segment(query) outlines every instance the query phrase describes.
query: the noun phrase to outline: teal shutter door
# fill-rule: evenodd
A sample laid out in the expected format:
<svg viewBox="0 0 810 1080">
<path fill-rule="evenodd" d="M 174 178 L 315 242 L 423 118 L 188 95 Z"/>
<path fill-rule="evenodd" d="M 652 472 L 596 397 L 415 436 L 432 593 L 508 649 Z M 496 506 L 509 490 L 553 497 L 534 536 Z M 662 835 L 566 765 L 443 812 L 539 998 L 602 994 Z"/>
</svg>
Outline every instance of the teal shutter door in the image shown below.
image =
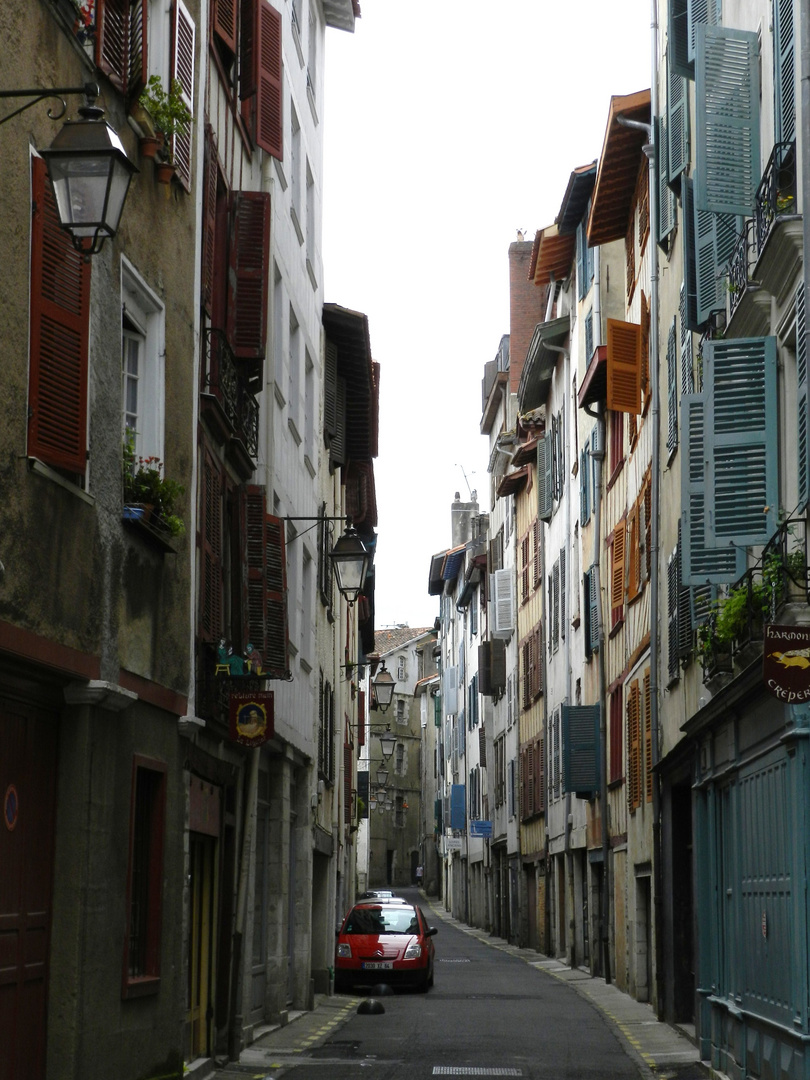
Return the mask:
<svg viewBox="0 0 810 1080">
<path fill-rule="evenodd" d="M 808 387 L 808 355 L 806 305 L 804 282 L 800 281 L 796 293 L 796 349 L 797 371 L 797 405 L 798 499 L 799 509 L 803 508 L 810 498 L 810 407 Z"/>
<path fill-rule="evenodd" d="M 466 789 L 464 784 L 453 784 L 451 787 L 450 810 L 450 827 L 454 830 L 464 830 L 466 823 Z"/>
<path fill-rule="evenodd" d="M 666 122 L 667 142 L 667 174 L 666 179 L 669 184 L 679 186 L 681 174 L 689 163 L 689 122 L 687 82 L 674 68 L 667 58 L 667 118 Z"/>
<path fill-rule="evenodd" d="M 684 174 L 681 178 L 681 193 L 682 213 L 684 225 L 683 230 L 684 282 L 686 325 L 691 332 L 701 329 L 697 317 L 697 275 L 693 197 L 693 181 Z"/>
<path fill-rule="evenodd" d="M 697 209 L 716 213 L 749 216 L 753 213 L 756 193 L 761 175 L 759 133 L 759 78 L 757 33 L 716 26 L 702 25 L 696 28 L 697 49 L 695 70 L 696 92 L 696 169 L 695 204 Z"/>
<path fill-rule="evenodd" d="M 708 512 L 705 535 L 707 545 L 721 548 L 730 545 L 741 547 L 764 544 L 776 530 L 778 502 L 777 386 L 775 337 L 719 340 L 704 342 L 704 363 L 705 413 L 707 444 L 706 503 Z"/>
<path fill-rule="evenodd" d="M 706 442 L 704 431 L 705 395 L 701 393 L 681 397 L 681 444 L 682 584 L 686 586 L 703 586 L 708 584 L 731 583 L 741 576 L 745 568 L 745 552 L 737 547 L 709 548 L 705 542 L 706 504 Z"/>
<path fill-rule="evenodd" d="M 586 255 L 586 249 L 587 241 L 584 223 L 581 221 L 577 228 L 576 239 L 576 267 L 578 295 L 578 300 L 583 300 L 587 293 L 588 287 L 585 277 Z"/>
<path fill-rule="evenodd" d="M 774 60 L 775 142 L 792 142 L 796 136 L 795 52 L 795 45 L 793 11 L 793 0 L 774 0 L 773 26 L 774 30 Z"/>
<path fill-rule="evenodd" d="M 561 719 L 563 751 L 563 788 L 565 792 L 572 792 L 584 798 L 598 793 L 600 786 L 599 726 L 600 720 L 599 704 L 584 706 L 561 705 Z"/>
<path fill-rule="evenodd" d="M 668 46 L 671 66 L 673 71 L 685 78 L 692 78 L 694 70 L 693 62 L 689 59 L 689 28 L 687 0 L 670 0 L 668 15 Z"/>
<path fill-rule="evenodd" d="M 552 492 L 552 473 L 553 451 L 551 431 L 538 440 L 537 449 L 538 515 L 541 520 L 547 521 L 551 519 L 553 509 Z"/>
</svg>

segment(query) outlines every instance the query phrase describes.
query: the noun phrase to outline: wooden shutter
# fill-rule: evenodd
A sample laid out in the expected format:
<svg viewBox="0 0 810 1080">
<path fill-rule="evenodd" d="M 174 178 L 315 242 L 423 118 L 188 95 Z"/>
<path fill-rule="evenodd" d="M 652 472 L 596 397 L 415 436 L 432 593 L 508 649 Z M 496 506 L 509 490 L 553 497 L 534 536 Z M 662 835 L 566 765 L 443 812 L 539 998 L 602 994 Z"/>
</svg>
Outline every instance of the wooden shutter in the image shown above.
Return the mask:
<svg viewBox="0 0 810 1080">
<path fill-rule="evenodd" d="M 774 50 L 775 142 L 792 142 L 796 135 L 795 55 L 796 57 L 793 11 L 793 0 L 774 0 Z"/>
<path fill-rule="evenodd" d="M 541 543 L 542 533 L 542 524 L 539 519 L 535 519 L 532 526 L 532 537 L 533 545 L 532 560 L 533 572 L 532 577 L 533 589 L 535 590 L 540 586 L 542 579 L 542 547 Z"/>
<path fill-rule="evenodd" d="M 352 753 L 352 749 L 350 741 L 350 728 L 347 716 L 346 721 L 346 741 L 344 741 L 343 754 L 344 785 L 343 785 L 344 815 L 344 823 L 349 826 L 352 821 L 352 768 L 353 762 Z"/>
<path fill-rule="evenodd" d="M 720 8 L 722 0 L 687 0 L 688 20 L 688 56 L 694 74 L 697 49 L 697 39 L 700 27 L 715 26 L 720 22 L 721 16 Z"/>
<path fill-rule="evenodd" d="M 270 677 L 284 679 L 289 676 L 287 592 L 287 578 L 284 521 L 268 514 L 265 525 L 266 556 L 265 560 L 267 621 L 266 630 L 266 650 L 264 666 Z"/>
<path fill-rule="evenodd" d="M 627 520 L 626 541 L 628 570 L 627 575 L 627 599 L 629 603 L 639 594 L 641 577 L 640 570 L 640 557 L 641 553 L 639 521 L 639 502 L 637 501 L 630 510 Z"/>
<path fill-rule="evenodd" d="M 776 337 L 719 340 L 704 342 L 704 382 L 706 406 L 707 465 L 706 486 L 706 544 L 723 548 L 765 544 L 777 529 L 778 489 L 777 394 Z"/>
<path fill-rule="evenodd" d="M 680 584 L 679 579 L 678 553 L 676 549 L 669 558 L 667 564 L 667 673 L 670 681 L 677 679 L 679 674 L 679 642 L 678 621 L 679 613 L 678 596 Z"/>
<path fill-rule="evenodd" d="M 533 662 L 532 681 L 532 696 L 534 700 L 541 695 L 543 691 L 543 663 L 542 640 L 542 629 L 539 624 L 534 630 L 531 637 Z"/>
<path fill-rule="evenodd" d="M 614 411 L 637 414 L 641 413 L 641 328 L 639 324 L 628 323 L 613 319 L 607 319 L 607 408 Z"/>
<path fill-rule="evenodd" d="M 530 565 L 530 538 L 528 534 L 522 538 L 520 546 L 521 566 L 521 602 L 525 603 L 529 597 Z"/>
<path fill-rule="evenodd" d="M 492 693 L 502 694 L 506 687 L 506 649 L 505 642 L 501 639 L 493 639 L 490 643 L 490 676 Z"/>
<path fill-rule="evenodd" d="M 797 405 L 798 499 L 800 512 L 810 498 L 810 390 L 808 372 L 808 352 L 805 286 L 804 281 L 800 280 L 795 295 L 796 316 Z"/>
<path fill-rule="evenodd" d="M 28 454 L 56 467 L 83 475 L 86 469 L 87 445 L 88 347 L 90 286 L 90 266 L 75 249 L 67 232 L 60 227 L 54 196 L 43 158 L 35 157 L 32 161 L 31 305 Z"/>
<path fill-rule="evenodd" d="M 213 0 L 211 18 L 213 31 L 232 53 L 236 53 L 237 13 L 237 0 Z"/>
<path fill-rule="evenodd" d="M 631 812 L 635 810 L 641 803 L 640 752 L 640 693 L 638 681 L 631 682 L 629 689 L 626 708 L 627 716 L 627 746 L 628 750 L 627 771 L 627 787 L 628 805 Z"/>
<path fill-rule="evenodd" d="M 681 398 L 682 449 L 681 454 L 682 528 L 682 581 L 684 585 L 695 586 L 733 582 L 744 572 L 745 552 L 738 547 L 711 548 L 706 545 L 706 479 L 705 393 L 686 395 Z"/>
<path fill-rule="evenodd" d="M 692 622 L 692 590 L 682 584 L 682 526 L 679 520 L 678 527 L 678 542 L 676 551 L 677 563 L 678 612 L 677 619 L 678 652 L 679 658 L 686 658 L 691 654 L 693 641 Z"/>
<path fill-rule="evenodd" d="M 677 448 L 678 438 L 677 408 L 678 400 L 677 361 L 677 334 L 674 316 L 668 333 L 666 359 L 667 368 L 667 448 L 671 453 Z"/>
<path fill-rule="evenodd" d="M 695 391 L 691 332 L 687 325 L 686 298 L 686 286 L 682 284 L 679 295 L 679 322 L 680 344 L 680 369 L 681 377 L 680 381 L 681 395 L 689 394 Z"/>
<path fill-rule="evenodd" d="M 562 705 L 561 720 L 563 751 L 563 787 L 565 792 L 572 792 L 584 798 L 598 793 L 600 786 L 600 741 L 599 737 L 600 715 L 599 704 L 583 706 Z"/>
<path fill-rule="evenodd" d="M 543 812 L 545 808 L 545 766 L 544 739 L 541 735 L 536 741 L 534 745 L 535 783 L 535 808 L 536 812 Z"/>
<path fill-rule="evenodd" d="M 212 316 L 214 291 L 216 244 L 218 161 L 216 135 L 208 124 L 205 131 L 204 193 L 203 220 L 202 283 L 202 302 L 207 313 Z"/>
<path fill-rule="evenodd" d="M 266 520 L 266 505 L 265 488 L 251 485 L 245 489 L 241 500 L 245 574 L 243 607 L 246 623 L 244 634 L 245 641 L 251 643 L 265 657 L 267 643 L 267 594 L 265 584 L 265 566 L 266 544 L 265 528 Z"/>
<path fill-rule="evenodd" d="M 560 594 L 560 630 L 561 638 L 565 639 L 566 633 L 567 612 L 566 593 L 566 548 L 560 550 L 559 564 L 560 568 L 560 584 L 559 588 Z"/>
<path fill-rule="evenodd" d="M 206 454 L 203 469 L 202 541 L 202 595 L 200 599 L 201 617 L 201 637 L 208 642 L 217 642 L 224 631 L 223 616 L 223 568 L 222 564 L 223 548 L 222 482 L 219 466 L 210 454 Z"/>
<path fill-rule="evenodd" d="M 665 178 L 668 184 L 680 188 L 680 176 L 689 165 L 689 122 L 687 81 L 670 65 L 668 53 L 667 64 L 667 119 L 666 123 L 667 163 L 667 173 Z"/>
<path fill-rule="evenodd" d="M 653 794 L 653 748 L 651 678 L 649 667 L 643 674 L 643 696 L 645 755 L 645 796 L 647 802 L 651 802 Z"/>
<path fill-rule="evenodd" d="M 537 449 L 538 517 L 544 521 L 550 521 L 553 511 L 553 489 L 552 485 L 553 451 L 551 431 L 546 433 L 538 440 Z"/>
<path fill-rule="evenodd" d="M 148 60 L 147 53 L 148 31 L 148 0 L 97 0 L 95 54 L 96 63 L 117 89 L 130 99 L 137 95 L 146 83 Z"/>
<path fill-rule="evenodd" d="M 261 361 L 265 356 L 269 273 L 270 197 L 266 192 L 238 191 L 232 196 L 230 266 L 227 323 L 228 338 L 238 359 Z"/>
<path fill-rule="evenodd" d="M 194 109 L 194 84 L 196 28 L 192 17 L 181 0 L 175 0 L 173 44 L 171 71 L 171 79 L 177 81 L 181 89 L 181 99 L 193 116 Z M 189 126 L 188 131 L 175 133 L 172 140 L 172 151 L 178 175 L 185 188 L 190 191 L 192 167 L 192 137 L 193 127 Z"/>
<path fill-rule="evenodd" d="M 622 616 L 624 601 L 625 562 L 625 552 L 626 520 L 619 521 L 614 529 L 612 549 L 611 588 L 611 599 L 612 621 L 613 625 Z"/>
<path fill-rule="evenodd" d="M 483 642 L 478 647 L 478 663 L 479 685 L 480 693 L 484 696 L 492 696 L 491 663 L 491 642 Z"/>
<path fill-rule="evenodd" d="M 594 567 L 588 573 L 588 593 L 587 600 L 589 612 L 589 626 L 590 648 L 592 652 L 598 651 L 601 632 L 599 616 L 599 600 L 596 571 Z"/>
<path fill-rule="evenodd" d="M 148 75 L 148 18 L 149 0 L 131 0 L 129 11 L 129 38 L 128 61 L 127 96 L 132 99 L 138 96 L 147 83 Z"/>
<path fill-rule="evenodd" d="M 256 59 L 256 112 L 254 137 L 256 144 L 278 160 L 283 160 L 283 83 L 282 60 L 282 33 L 281 14 L 265 0 L 258 0 L 256 11 L 255 55 Z"/>
<path fill-rule="evenodd" d="M 727 215 L 722 215 L 700 210 L 695 205 L 693 216 L 695 283 L 696 306 L 695 315 L 697 326 L 703 326 L 713 311 L 726 309 L 726 283 L 725 270 L 736 243 L 736 219 Z"/>
<path fill-rule="evenodd" d="M 512 572 L 509 568 L 496 571 L 492 576 L 493 592 L 493 633 L 509 635 L 514 628 L 514 612 L 512 578 Z"/>
<path fill-rule="evenodd" d="M 761 177 L 759 134 L 759 73 L 758 38 L 755 32 L 704 24 L 697 27 L 695 72 L 696 92 L 696 172 L 695 203 L 697 208 L 715 213 L 749 216 L 753 213 L 757 188 Z"/>
</svg>

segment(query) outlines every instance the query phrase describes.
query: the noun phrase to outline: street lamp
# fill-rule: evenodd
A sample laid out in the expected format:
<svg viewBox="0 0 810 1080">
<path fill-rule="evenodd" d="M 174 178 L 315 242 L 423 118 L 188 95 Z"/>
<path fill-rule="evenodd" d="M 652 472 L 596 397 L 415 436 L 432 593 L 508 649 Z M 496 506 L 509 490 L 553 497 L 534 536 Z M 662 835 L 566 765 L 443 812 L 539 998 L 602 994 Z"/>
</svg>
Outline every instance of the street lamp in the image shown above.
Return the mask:
<svg viewBox="0 0 810 1080">
<path fill-rule="evenodd" d="M 67 120 L 49 148 L 40 151 L 52 182 L 60 225 L 70 234 L 74 247 L 87 258 L 100 251 L 105 239 L 114 237 L 118 229 L 131 178 L 138 170 L 127 156 L 118 134 L 104 119 L 104 110 L 94 104 L 100 90 L 96 84 L 88 83 L 81 87 L 40 90 L 0 91 L 0 98 L 35 97 L 32 101 L 0 120 L 0 125 L 46 97 L 84 93 L 87 103 L 78 109 L 80 120 Z M 49 116 L 54 120 L 63 116 L 66 106 L 62 99 L 62 111 L 55 115 L 49 111 Z"/>
<path fill-rule="evenodd" d="M 372 558 L 372 554 L 363 543 L 356 531 L 349 522 L 343 535 L 338 539 L 329 555 L 333 565 L 339 591 L 350 606 L 356 601 L 363 587 Z"/>
<path fill-rule="evenodd" d="M 380 711 L 385 712 L 392 702 L 396 682 L 391 674 L 387 669 L 384 660 L 381 668 L 373 682 L 377 706 Z"/>
<path fill-rule="evenodd" d="M 390 758 L 394 750 L 396 743 L 396 738 L 394 734 L 387 730 L 378 736 L 380 741 L 381 750 L 384 758 Z"/>
<path fill-rule="evenodd" d="M 376 775 L 378 785 L 383 786 L 387 783 L 388 778 L 389 774 L 387 769 L 381 767 L 377 770 Z"/>
</svg>

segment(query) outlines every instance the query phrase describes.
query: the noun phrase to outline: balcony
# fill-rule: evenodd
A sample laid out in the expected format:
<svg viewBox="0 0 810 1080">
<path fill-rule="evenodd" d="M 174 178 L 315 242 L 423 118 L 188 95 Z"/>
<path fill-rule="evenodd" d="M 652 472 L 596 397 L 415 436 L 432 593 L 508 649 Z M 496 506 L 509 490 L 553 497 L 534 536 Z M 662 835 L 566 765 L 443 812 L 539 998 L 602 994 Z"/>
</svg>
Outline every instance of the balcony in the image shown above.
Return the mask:
<svg viewBox="0 0 810 1080">
<path fill-rule="evenodd" d="M 756 194 L 754 222 L 757 260 L 754 274 L 762 287 L 782 304 L 793 286 L 802 264 L 802 217 L 797 212 L 796 144 L 792 143 L 776 143 Z"/>
<path fill-rule="evenodd" d="M 754 277 L 754 270 L 757 258 L 756 225 L 754 218 L 745 222 L 743 230 L 738 239 L 728 265 L 727 274 L 728 295 L 727 320 L 728 335 L 735 337 L 760 337 L 766 335 L 769 325 L 771 296 Z"/>
<path fill-rule="evenodd" d="M 258 403 L 249 388 L 248 377 L 241 369 L 223 331 L 210 329 L 206 333 L 204 388 L 202 396 L 202 411 L 215 436 L 228 445 L 228 455 L 244 480 L 250 479 L 258 454 Z"/>
</svg>

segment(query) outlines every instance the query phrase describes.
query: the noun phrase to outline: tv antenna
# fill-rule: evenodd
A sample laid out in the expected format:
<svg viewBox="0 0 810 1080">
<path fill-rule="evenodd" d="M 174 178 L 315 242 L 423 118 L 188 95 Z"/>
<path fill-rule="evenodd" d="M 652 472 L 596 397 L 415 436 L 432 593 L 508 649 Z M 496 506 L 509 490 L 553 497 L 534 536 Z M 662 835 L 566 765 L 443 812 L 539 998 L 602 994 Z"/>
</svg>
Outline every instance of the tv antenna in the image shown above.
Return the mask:
<svg viewBox="0 0 810 1080">
<path fill-rule="evenodd" d="M 472 490 L 466 472 L 464 468 L 460 463 L 456 463 L 456 466 L 460 468 L 469 492 L 470 501 L 475 501 L 476 495 L 477 493 Z"/>
</svg>

